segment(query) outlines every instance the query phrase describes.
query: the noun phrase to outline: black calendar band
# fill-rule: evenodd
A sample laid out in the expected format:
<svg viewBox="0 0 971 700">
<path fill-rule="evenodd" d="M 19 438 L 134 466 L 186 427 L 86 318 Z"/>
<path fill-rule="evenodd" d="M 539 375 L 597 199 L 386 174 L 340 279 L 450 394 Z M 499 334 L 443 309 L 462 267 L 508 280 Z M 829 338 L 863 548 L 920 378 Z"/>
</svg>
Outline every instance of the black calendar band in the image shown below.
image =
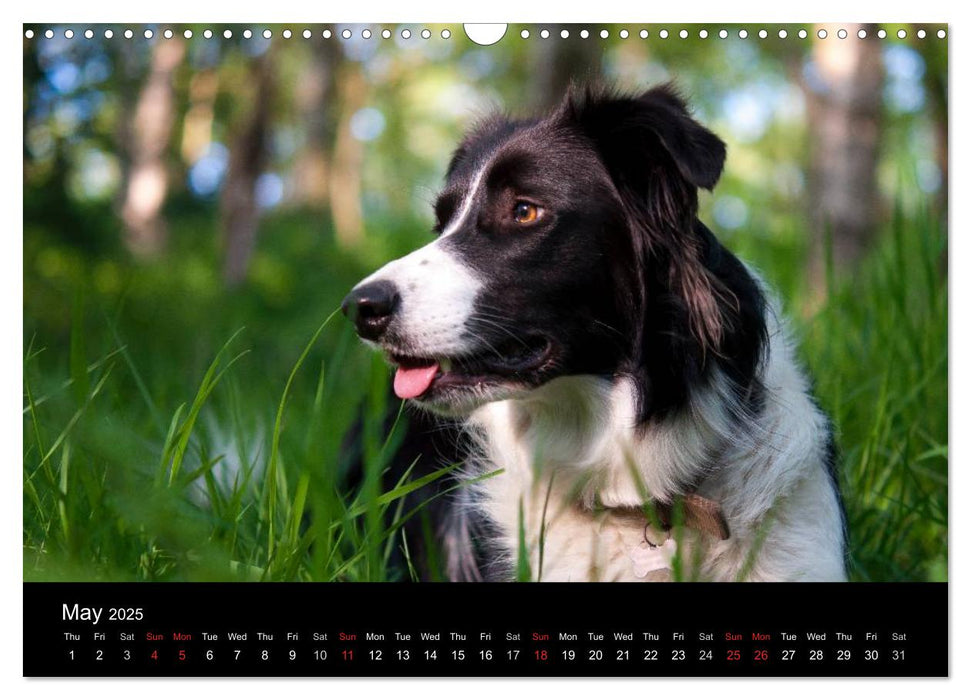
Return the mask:
<svg viewBox="0 0 971 700">
<path fill-rule="evenodd" d="M 29 676 L 305 676 L 328 677 L 409 676 L 620 676 L 643 677 L 708 676 L 946 676 L 948 672 L 948 585 L 941 583 L 863 584 L 533 584 L 24 583 L 24 675 Z"/>
</svg>

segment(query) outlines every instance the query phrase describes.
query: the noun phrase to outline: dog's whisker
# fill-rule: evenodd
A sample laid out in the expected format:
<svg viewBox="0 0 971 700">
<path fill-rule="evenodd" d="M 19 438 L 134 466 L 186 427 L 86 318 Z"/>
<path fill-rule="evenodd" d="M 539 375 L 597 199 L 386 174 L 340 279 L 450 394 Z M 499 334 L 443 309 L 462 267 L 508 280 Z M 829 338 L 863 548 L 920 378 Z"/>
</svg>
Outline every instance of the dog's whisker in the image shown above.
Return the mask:
<svg viewBox="0 0 971 700">
<path fill-rule="evenodd" d="M 497 322 L 490 319 L 484 318 L 478 314 L 476 314 L 469 319 L 470 324 L 481 323 L 489 326 L 509 335 L 512 339 L 520 344 L 525 348 L 529 348 L 527 341 L 505 326 Z"/>
<path fill-rule="evenodd" d="M 486 346 L 492 354 L 501 359 L 504 355 L 495 346 L 488 342 L 483 335 L 467 328 L 467 331 L 471 337 Z M 478 353 L 474 352 L 466 352 L 457 356 L 457 359 L 468 359 L 473 357 Z"/>
</svg>

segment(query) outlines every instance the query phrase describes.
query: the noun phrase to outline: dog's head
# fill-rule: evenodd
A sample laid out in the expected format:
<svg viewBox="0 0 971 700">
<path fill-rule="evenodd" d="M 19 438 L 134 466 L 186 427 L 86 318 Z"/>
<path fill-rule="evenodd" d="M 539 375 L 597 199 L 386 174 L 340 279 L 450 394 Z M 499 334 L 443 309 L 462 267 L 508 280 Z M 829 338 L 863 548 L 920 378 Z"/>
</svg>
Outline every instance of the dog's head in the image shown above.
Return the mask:
<svg viewBox="0 0 971 700">
<path fill-rule="evenodd" d="M 497 116 L 477 126 L 456 150 L 435 207 L 437 238 L 426 246 L 381 268 L 356 286 L 343 302 L 344 311 L 355 323 L 360 336 L 382 348 L 397 367 L 394 383 L 396 394 L 448 415 L 462 415 L 487 402 L 519 396 L 564 375 L 628 376 L 636 382 L 641 419 L 682 405 L 692 385 L 704 380 L 714 362 L 723 362 L 735 381 L 751 381 L 763 336 L 761 297 L 751 277 L 696 218 L 698 187 L 711 189 L 720 177 L 725 157 L 724 142 L 691 118 L 678 93 L 665 85 L 635 97 L 575 89 L 553 113 L 541 119 L 516 121 Z"/>
</svg>

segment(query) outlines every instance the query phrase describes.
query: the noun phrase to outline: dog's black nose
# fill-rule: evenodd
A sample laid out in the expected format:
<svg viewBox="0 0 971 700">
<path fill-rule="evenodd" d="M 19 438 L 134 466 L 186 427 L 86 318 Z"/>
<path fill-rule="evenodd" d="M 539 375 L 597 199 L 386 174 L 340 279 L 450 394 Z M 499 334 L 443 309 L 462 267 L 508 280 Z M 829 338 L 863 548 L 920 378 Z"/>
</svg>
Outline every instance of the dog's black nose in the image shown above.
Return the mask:
<svg viewBox="0 0 971 700">
<path fill-rule="evenodd" d="M 358 335 L 369 340 L 377 340 L 387 328 L 399 303 L 399 295 L 395 285 L 387 281 L 376 281 L 355 288 L 344 299 L 341 306 L 343 313 L 354 322 Z"/>
</svg>

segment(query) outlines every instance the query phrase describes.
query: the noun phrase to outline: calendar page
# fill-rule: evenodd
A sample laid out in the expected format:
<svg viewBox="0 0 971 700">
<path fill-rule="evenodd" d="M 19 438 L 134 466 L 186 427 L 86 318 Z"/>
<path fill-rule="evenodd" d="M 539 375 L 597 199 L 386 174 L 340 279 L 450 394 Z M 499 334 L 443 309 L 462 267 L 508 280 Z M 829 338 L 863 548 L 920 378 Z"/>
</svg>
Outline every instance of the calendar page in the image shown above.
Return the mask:
<svg viewBox="0 0 971 700">
<path fill-rule="evenodd" d="M 23 24 L 23 516 L 24 676 L 400 676 L 855 677 L 948 675 L 948 24 L 837 23 L 383 24 Z"/>
</svg>

